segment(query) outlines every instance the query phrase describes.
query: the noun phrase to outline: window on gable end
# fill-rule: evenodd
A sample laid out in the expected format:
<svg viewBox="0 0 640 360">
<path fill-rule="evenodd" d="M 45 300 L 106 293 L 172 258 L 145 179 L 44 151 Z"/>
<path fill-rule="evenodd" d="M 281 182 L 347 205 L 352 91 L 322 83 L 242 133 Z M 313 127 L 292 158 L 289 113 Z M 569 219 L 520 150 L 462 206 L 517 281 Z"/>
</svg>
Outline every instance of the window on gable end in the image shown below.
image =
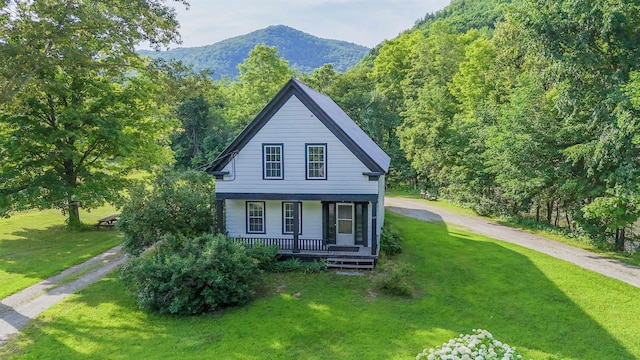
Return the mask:
<svg viewBox="0 0 640 360">
<path fill-rule="evenodd" d="M 279 180 L 284 178 L 283 169 L 283 144 L 263 144 L 263 179 L 270 180 Z"/>
<path fill-rule="evenodd" d="M 327 180 L 327 144 L 306 144 L 306 179 L 311 180 Z"/>
</svg>

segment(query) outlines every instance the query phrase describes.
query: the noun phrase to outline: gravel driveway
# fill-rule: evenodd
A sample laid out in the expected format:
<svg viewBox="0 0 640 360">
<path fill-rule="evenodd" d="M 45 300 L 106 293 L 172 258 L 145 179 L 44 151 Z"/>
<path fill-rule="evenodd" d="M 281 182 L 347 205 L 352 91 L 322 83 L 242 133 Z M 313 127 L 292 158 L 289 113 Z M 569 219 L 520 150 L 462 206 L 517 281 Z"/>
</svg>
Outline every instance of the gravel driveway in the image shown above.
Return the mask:
<svg viewBox="0 0 640 360">
<path fill-rule="evenodd" d="M 0 300 L 0 348 L 4 345 L 9 338 L 16 334 L 31 320 L 39 314 L 76 291 L 99 280 L 125 261 L 121 250 L 121 246 L 117 246 L 81 264 L 72 267 L 55 276 L 40 282 L 12 295 Z"/>
<path fill-rule="evenodd" d="M 385 209 L 411 217 L 427 221 L 442 221 L 464 227 L 472 232 L 519 245 L 572 263 L 584 268 L 627 283 L 640 288 L 640 267 L 629 265 L 616 260 L 539 236 L 505 226 L 477 216 L 455 214 L 432 205 L 425 201 L 413 199 L 385 197 Z"/>
</svg>

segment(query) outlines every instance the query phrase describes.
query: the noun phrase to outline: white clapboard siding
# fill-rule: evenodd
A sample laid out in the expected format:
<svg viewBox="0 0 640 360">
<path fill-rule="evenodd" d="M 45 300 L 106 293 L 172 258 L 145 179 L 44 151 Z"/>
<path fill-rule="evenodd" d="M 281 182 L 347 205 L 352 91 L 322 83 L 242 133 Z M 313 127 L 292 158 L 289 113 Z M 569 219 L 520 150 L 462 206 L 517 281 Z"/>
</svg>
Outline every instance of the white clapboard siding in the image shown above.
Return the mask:
<svg viewBox="0 0 640 360">
<path fill-rule="evenodd" d="M 378 194 L 378 182 L 369 180 L 363 173 L 371 171 L 304 106 L 297 97 L 292 96 L 225 167 L 223 171 L 230 172 L 223 179 L 216 182 L 216 191 L 224 193 L 273 193 L 350 194 Z M 327 143 L 327 180 L 306 180 L 305 167 L 305 143 Z M 262 144 L 283 144 L 284 180 L 263 180 Z"/>
<path fill-rule="evenodd" d="M 282 201 L 265 201 L 265 212 L 266 234 L 250 234 L 246 232 L 246 200 L 226 200 L 226 225 L 228 235 L 232 237 L 243 237 L 262 238 L 266 237 L 285 238 L 292 238 L 292 234 L 282 235 Z M 318 201 L 304 201 L 302 204 L 302 234 L 298 237 L 301 239 L 322 239 L 322 204 Z"/>
</svg>

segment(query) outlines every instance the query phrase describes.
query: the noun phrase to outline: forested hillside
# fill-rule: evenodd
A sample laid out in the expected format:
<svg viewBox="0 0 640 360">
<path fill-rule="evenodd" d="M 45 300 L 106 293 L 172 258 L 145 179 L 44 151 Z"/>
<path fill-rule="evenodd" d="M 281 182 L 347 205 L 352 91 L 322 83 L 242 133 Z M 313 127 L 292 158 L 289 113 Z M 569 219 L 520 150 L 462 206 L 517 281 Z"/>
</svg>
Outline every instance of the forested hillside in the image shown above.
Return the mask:
<svg viewBox="0 0 640 360">
<path fill-rule="evenodd" d="M 640 21 L 637 4 L 620 0 L 609 2 L 568 0 L 549 2 L 529 0 L 504 1 L 486 0 L 455 1 L 441 12 L 427 16 L 412 29 L 383 44 L 365 62 L 341 77 L 349 80 L 342 84 L 339 79 L 330 91 L 344 105 L 358 110 L 351 113 L 363 124 L 375 124 L 384 134 L 378 138 L 395 157 L 391 181 L 396 184 L 415 184 L 453 200 L 471 205 L 480 213 L 531 216 L 537 221 L 563 226 L 575 233 L 588 234 L 606 245 L 610 240 L 618 250 L 629 249 L 637 237 L 632 228 L 640 212 L 640 142 L 638 117 L 640 109 Z M 356 93 L 361 97 L 357 106 L 351 103 Z"/>
<path fill-rule="evenodd" d="M 485 27 L 493 29 L 497 23 L 502 21 L 508 6 L 512 3 L 512 0 L 485 0 L 481 1 L 473 0 L 453 0 L 447 7 L 433 14 L 428 14 L 421 20 L 417 22 L 413 29 L 427 30 L 435 22 L 439 21 L 447 24 L 453 30 L 457 32 L 464 32 L 473 29 L 480 29 Z"/>
<path fill-rule="evenodd" d="M 155 59 L 178 60 L 198 71 L 207 69 L 213 71 L 213 78 L 218 79 L 225 75 L 235 78 L 238 74 L 237 66 L 246 58 L 250 50 L 258 44 L 264 44 L 270 46 L 275 46 L 281 56 L 288 61 L 291 67 L 301 72 L 309 72 L 316 68 L 331 62 L 337 71 L 343 72 L 358 62 L 370 50 L 363 46 L 342 41 L 319 38 L 295 29 L 282 25 L 278 25 L 255 31 L 248 34 L 227 39 L 214 44 L 200 47 L 180 48 L 160 52 L 148 51 L 140 51 L 141 55 L 149 56 Z"/>
</svg>

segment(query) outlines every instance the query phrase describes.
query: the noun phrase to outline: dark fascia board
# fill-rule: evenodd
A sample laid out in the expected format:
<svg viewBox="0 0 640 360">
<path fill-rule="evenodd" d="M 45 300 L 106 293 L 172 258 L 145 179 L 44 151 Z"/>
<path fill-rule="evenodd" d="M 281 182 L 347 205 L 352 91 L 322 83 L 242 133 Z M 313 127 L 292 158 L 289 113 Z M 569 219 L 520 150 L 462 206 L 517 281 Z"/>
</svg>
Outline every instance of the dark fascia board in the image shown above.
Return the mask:
<svg viewBox="0 0 640 360">
<path fill-rule="evenodd" d="M 208 174 L 213 174 L 213 172 L 222 170 L 233 158 L 232 154 L 241 150 L 255 135 L 267 122 L 286 102 L 293 95 L 293 79 L 291 79 L 274 97 L 260 112 L 222 152 L 205 170 Z"/>
<path fill-rule="evenodd" d="M 250 200 L 261 201 L 270 200 L 293 201 L 302 201 L 306 200 L 313 201 L 346 202 L 374 202 L 378 201 L 378 194 L 311 194 L 289 193 L 216 193 L 216 200 L 223 200 L 227 199 L 232 200 Z"/>
<path fill-rule="evenodd" d="M 342 130 L 320 106 L 307 95 L 296 80 L 292 78 L 285 85 L 261 111 L 252 122 L 250 122 L 236 138 L 222 152 L 205 170 L 209 174 L 222 170 L 229 162 L 232 158 L 231 154 L 240 151 L 267 122 L 286 102 L 291 96 L 295 95 L 338 139 L 368 168 L 373 172 L 380 172 L 384 174 L 385 172 L 361 147 Z"/>
<path fill-rule="evenodd" d="M 362 173 L 364 176 L 368 176 L 370 181 L 377 181 L 381 175 L 382 176 L 386 174 L 383 172 L 364 172 Z"/>
<path fill-rule="evenodd" d="M 350 137 L 342 130 L 320 106 L 308 96 L 304 90 L 300 88 L 296 81 L 292 79 L 292 81 L 298 91 L 296 94 L 301 102 L 339 139 L 363 164 L 373 172 L 379 172 L 386 173 L 351 137 Z"/>
<path fill-rule="evenodd" d="M 209 173 L 215 177 L 215 179 L 223 179 L 225 175 L 227 175 L 230 173 L 227 171 L 213 171 Z"/>
</svg>

